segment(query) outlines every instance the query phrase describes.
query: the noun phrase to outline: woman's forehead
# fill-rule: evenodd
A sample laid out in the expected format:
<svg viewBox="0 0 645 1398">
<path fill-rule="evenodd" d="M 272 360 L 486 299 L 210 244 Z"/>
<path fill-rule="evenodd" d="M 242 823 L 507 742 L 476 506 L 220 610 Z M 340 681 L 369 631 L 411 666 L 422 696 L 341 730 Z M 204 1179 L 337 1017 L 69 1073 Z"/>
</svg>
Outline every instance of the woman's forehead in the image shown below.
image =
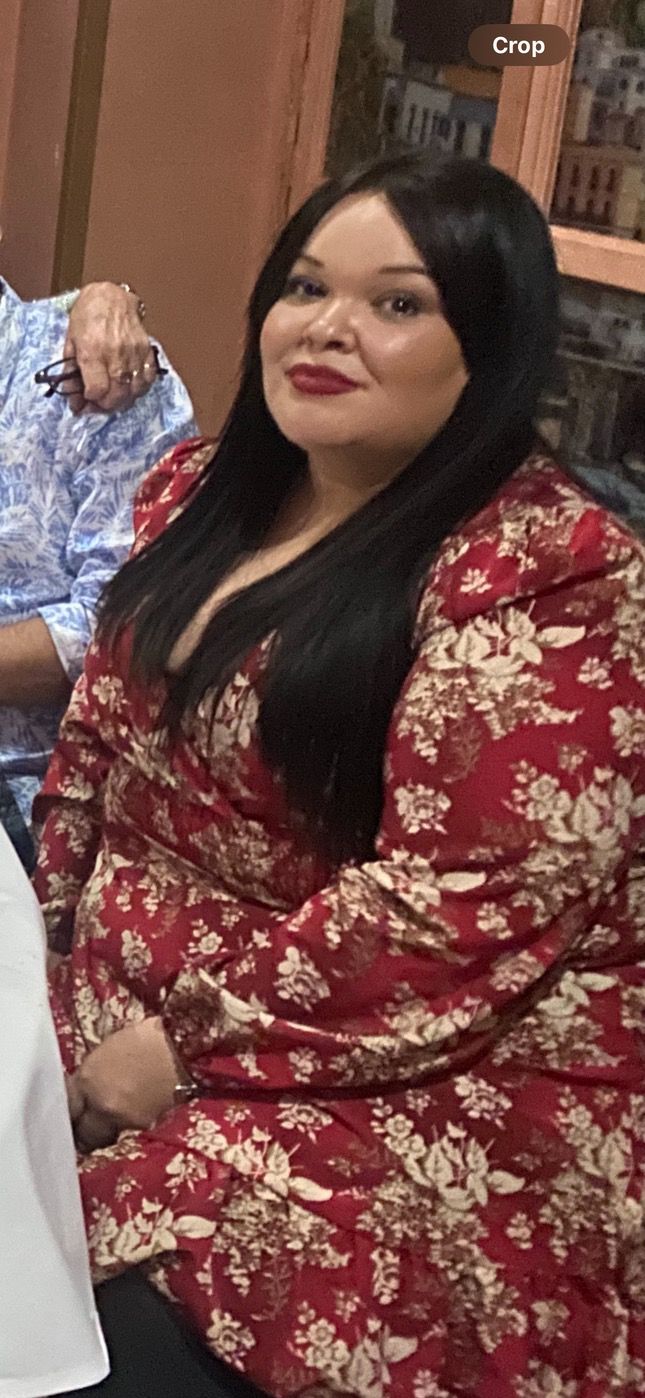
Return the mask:
<svg viewBox="0 0 645 1398">
<path fill-rule="evenodd" d="M 313 231 L 301 251 L 327 265 L 356 264 L 365 271 L 391 265 L 423 265 L 423 259 L 410 236 L 384 194 L 375 191 L 350 196 L 335 205 Z"/>
</svg>

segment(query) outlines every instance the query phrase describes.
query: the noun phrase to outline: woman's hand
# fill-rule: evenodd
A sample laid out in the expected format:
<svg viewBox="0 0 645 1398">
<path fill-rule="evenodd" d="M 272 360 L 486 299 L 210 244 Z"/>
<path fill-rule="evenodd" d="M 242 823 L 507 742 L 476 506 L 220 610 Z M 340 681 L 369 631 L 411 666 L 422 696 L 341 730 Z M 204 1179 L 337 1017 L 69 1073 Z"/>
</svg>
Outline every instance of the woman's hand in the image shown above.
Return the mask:
<svg viewBox="0 0 645 1398">
<path fill-rule="evenodd" d="M 149 1127 L 174 1105 L 176 1087 L 182 1080 L 182 1074 L 160 1018 L 152 1017 L 118 1030 L 88 1055 L 68 1086 L 70 1111 L 79 1143 L 85 1149 L 97 1148 L 93 1138 L 111 1132 L 112 1141 L 122 1129 Z"/>
<path fill-rule="evenodd" d="M 69 1111 L 77 1147 L 84 1153 L 112 1144 L 117 1139 L 118 1129 L 115 1121 L 110 1117 L 96 1111 L 88 1105 L 79 1082 L 78 1074 L 65 1076 Z"/>
</svg>

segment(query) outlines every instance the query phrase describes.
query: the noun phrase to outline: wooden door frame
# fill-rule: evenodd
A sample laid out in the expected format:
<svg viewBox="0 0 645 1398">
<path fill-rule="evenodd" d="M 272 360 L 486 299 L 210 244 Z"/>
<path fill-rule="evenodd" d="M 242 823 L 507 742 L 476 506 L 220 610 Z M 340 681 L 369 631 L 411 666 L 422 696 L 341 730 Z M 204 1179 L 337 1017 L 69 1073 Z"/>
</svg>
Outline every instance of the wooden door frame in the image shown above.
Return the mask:
<svg viewBox="0 0 645 1398">
<path fill-rule="evenodd" d="M 62 179 L 53 264 L 52 292 L 79 286 L 81 282 L 89 215 L 92 180 L 111 0 L 79 0 Z"/>
<path fill-rule="evenodd" d="M 504 67 L 491 156 L 492 163 L 508 172 L 530 191 L 545 211 L 549 209 L 555 182 L 561 136 L 572 69 L 575 44 L 583 0 L 514 0 L 511 22 L 519 24 L 557 24 L 572 37 L 571 50 L 566 60 L 558 65 L 544 67 L 512 66 Z"/>
<path fill-rule="evenodd" d="M 284 64 L 290 75 L 285 152 L 279 198 L 284 217 L 291 215 L 321 180 L 324 169 L 335 80 L 345 9 L 345 0 L 300 0 L 294 5 L 291 1 L 282 11 L 281 51 L 284 55 Z"/>
</svg>

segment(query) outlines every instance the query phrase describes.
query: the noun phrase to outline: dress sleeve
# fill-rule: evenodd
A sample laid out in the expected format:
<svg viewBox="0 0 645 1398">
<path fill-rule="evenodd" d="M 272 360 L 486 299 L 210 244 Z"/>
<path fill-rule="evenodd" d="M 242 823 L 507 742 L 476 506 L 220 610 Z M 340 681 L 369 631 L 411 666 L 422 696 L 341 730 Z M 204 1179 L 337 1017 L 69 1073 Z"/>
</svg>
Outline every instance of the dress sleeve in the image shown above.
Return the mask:
<svg viewBox="0 0 645 1398">
<path fill-rule="evenodd" d="M 302 1085 L 337 1092 L 411 1082 L 460 1066 L 508 1031 L 518 1011 L 545 995 L 566 962 L 583 961 L 600 906 L 614 895 L 645 824 L 645 633 L 641 624 L 645 587 L 643 555 L 626 544 L 621 558 L 582 557 L 565 582 L 535 581 L 531 594 L 497 602 L 454 620 L 433 618 L 393 716 L 386 754 L 384 809 L 373 862 L 342 867 L 331 884 L 265 931 L 248 922 L 246 944 L 235 956 L 222 952 L 184 969 L 167 993 L 164 1014 L 166 1029 L 197 1081 L 215 1091 L 241 1085 L 254 1092 L 289 1090 Z M 473 597 L 473 576 L 464 585 Z"/>
<path fill-rule="evenodd" d="M 76 909 L 84 885 L 93 870 L 100 840 L 103 810 L 103 793 L 115 750 L 111 742 L 111 721 L 99 715 L 93 692 L 94 681 L 105 687 L 106 662 L 100 645 L 93 642 L 87 651 L 83 672 L 73 691 L 43 786 L 34 804 L 34 823 L 41 832 L 34 885 L 43 909 L 50 945 L 59 952 L 69 952 Z M 134 502 L 135 551 L 161 533 L 174 509 L 179 508 L 212 452 L 212 444 L 201 439 L 192 439 L 164 455 L 142 483 Z M 114 716 L 123 696 L 122 680 L 114 678 L 107 707 Z"/>
<path fill-rule="evenodd" d="M 34 876 L 34 887 L 42 907 L 50 948 L 64 954 L 70 950 L 76 908 L 84 885 L 92 871 L 100 839 L 104 785 L 109 771 L 112 755 L 96 724 L 89 675 L 94 659 L 93 645 L 87 657 L 84 670 L 74 689 L 59 731 L 59 736 L 42 789 L 34 802 L 33 815 L 36 833 L 40 832 L 38 859 Z"/>
</svg>

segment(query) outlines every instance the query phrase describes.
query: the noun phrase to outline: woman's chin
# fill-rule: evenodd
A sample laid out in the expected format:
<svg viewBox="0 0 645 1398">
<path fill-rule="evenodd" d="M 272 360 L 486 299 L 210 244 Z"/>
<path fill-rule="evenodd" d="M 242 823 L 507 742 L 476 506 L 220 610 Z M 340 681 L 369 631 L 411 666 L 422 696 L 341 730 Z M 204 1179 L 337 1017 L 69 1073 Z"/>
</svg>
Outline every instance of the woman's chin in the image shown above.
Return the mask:
<svg viewBox="0 0 645 1398">
<path fill-rule="evenodd" d="M 270 410 L 281 432 L 290 442 L 304 450 L 340 447 L 354 443 L 365 429 L 366 424 L 357 422 L 341 408 L 336 399 L 313 397 L 297 404 L 291 403 L 287 405 L 269 404 Z"/>
<path fill-rule="evenodd" d="M 299 421 L 293 420 L 278 422 L 281 431 L 288 440 L 306 452 L 315 450 L 348 448 L 357 444 L 357 435 L 356 430 L 352 431 L 346 426 L 337 425 L 333 426 Z"/>
</svg>

